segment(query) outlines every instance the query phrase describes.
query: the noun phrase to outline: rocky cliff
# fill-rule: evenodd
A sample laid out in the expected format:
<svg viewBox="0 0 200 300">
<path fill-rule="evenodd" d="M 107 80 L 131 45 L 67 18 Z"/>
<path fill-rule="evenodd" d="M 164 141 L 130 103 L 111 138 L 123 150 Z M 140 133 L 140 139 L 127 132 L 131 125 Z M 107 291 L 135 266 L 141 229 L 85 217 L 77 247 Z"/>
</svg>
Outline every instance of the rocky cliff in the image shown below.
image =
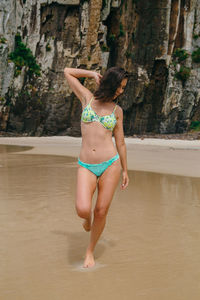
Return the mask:
<svg viewBox="0 0 200 300">
<path fill-rule="evenodd" d="M 63 76 L 63 70 L 65 66 L 97 70 L 103 73 L 106 68 L 115 65 L 122 66 L 132 74 L 125 92 L 119 101 L 124 110 L 124 128 L 127 135 L 152 132 L 159 133 L 182 133 L 189 130 L 192 122 L 199 125 L 200 118 L 200 0 L 70 0 L 1 0 L 0 5 L 0 130 L 33 135 L 52 135 L 59 134 L 80 135 L 80 119 L 81 107 L 79 102 L 68 87 Z M 85 80 L 84 84 L 93 91 L 94 82 Z"/>
</svg>

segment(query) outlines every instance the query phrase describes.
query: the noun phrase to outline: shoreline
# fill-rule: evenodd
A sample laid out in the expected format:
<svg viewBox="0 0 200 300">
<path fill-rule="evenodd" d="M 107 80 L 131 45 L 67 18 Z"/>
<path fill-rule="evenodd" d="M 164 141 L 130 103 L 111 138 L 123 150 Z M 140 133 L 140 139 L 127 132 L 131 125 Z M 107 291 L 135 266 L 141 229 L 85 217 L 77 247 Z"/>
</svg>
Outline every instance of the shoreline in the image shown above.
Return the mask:
<svg viewBox="0 0 200 300">
<path fill-rule="evenodd" d="M 188 131 L 190 132 L 182 133 L 164 133 L 166 134 L 158 133 L 147 133 L 141 134 L 125 135 L 126 138 L 131 138 L 146 139 L 155 139 L 178 140 L 199 140 L 200 142 L 200 131 Z M 18 134 L 13 132 L 6 132 L 0 131 L 0 138 L 3 137 L 14 137 L 12 138 L 21 137 L 33 137 L 31 136 L 30 136 L 26 133 L 22 134 Z M 64 133 L 61 135 L 54 135 L 57 137 L 64 136 L 68 136 L 68 135 Z M 47 136 L 44 135 L 40 136 L 33 136 L 36 137 L 53 137 L 51 136 Z M 74 136 L 70 136 L 68 137 L 72 137 Z"/>
<path fill-rule="evenodd" d="M 166 174 L 194 177 L 200 177 L 200 168 L 197 167 L 200 165 L 200 140 L 189 140 L 149 138 L 142 137 L 142 138 L 127 137 L 125 140 L 127 147 L 127 151 L 128 169 L 135 171 L 142 171 Z M 78 157 L 81 145 L 81 138 L 77 137 L 61 136 L 49 136 L 47 137 L 0 137 L 0 145 L 28 146 L 33 148 L 29 150 L 18 152 L 12 152 L 19 154 L 55 155 L 68 156 L 76 158 Z"/>
</svg>

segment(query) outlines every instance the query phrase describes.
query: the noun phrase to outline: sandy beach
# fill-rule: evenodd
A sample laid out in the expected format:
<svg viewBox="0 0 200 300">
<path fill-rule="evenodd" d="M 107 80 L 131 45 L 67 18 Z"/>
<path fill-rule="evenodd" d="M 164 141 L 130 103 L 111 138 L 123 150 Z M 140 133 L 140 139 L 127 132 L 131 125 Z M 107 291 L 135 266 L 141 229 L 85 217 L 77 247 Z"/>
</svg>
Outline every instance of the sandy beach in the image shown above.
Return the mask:
<svg viewBox="0 0 200 300">
<path fill-rule="evenodd" d="M 142 139 L 138 138 L 126 138 L 128 161 L 128 166 L 129 170 L 145 171 L 150 172 L 196 177 L 200 177 L 200 168 L 198 167 L 200 164 L 200 140 L 176 140 L 178 139 L 171 140 L 147 138 Z M 23 154 L 55 155 L 61 156 L 78 157 L 81 144 L 81 138 L 65 136 L 54 136 L 50 137 L 0 137 L 0 145 L 13 145 L 34 147 L 31 150 L 23 151 Z"/>
<path fill-rule="evenodd" d="M 126 138 L 130 184 L 123 192 L 118 185 L 109 212 L 105 229 L 95 249 L 96 266 L 90 270 L 83 269 L 84 254 L 89 241 L 89 234 L 82 229 L 82 220 L 77 215 L 75 209 L 77 164 L 81 143 L 81 138 L 65 137 L 21 137 L 13 138 L 2 137 L 0 141 L 0 262 L 0 298 L 6 300 L 58 300 L 74 299 L 119 300 L 124 299 L 151 300 L 160 299 L 186 300 L 190 299 L 199 300 L 200 290 L 199 282 L 200 272 L 200 234 L 199 229 L 200 207 L 200 146 L 198 141 Z M 92 200 L 93 209 L 96 202 L 96 192 Z"/>
</svg>

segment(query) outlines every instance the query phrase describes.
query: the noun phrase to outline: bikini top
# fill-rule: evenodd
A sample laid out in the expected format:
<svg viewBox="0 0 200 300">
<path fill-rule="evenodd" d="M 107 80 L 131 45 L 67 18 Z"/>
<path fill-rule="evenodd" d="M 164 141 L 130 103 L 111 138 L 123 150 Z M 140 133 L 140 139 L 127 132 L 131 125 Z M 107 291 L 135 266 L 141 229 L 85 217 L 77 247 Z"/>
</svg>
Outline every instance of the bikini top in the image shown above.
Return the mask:
<svg viewBox="0 0 200 300">
<path fill-rule="evenodd" d="M 117 122 L 115 115 L 115 113 L 114 113 L 116 109 L 117 105 L 115 105 L 115 107 L 113 111 L 110 115 L 101 116 L 97 115 L 95 111 L 92 109 L 91 104 L 93 98 L 93 96 L 87 106 L 83 109 L 81 117 L 82 122 L 86 123 L 89 122 L 99 122 L 107 129 L 112 131 L 114 128 Z"/>
</svg>

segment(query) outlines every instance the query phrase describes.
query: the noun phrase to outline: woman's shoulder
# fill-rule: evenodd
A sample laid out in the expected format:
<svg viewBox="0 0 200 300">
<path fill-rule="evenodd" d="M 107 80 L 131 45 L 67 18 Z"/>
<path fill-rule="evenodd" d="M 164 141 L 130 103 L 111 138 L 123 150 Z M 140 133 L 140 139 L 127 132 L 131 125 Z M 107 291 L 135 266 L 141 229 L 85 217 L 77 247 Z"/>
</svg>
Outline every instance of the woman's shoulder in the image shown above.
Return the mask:
<svg viewBox="0 0 200 300">
<path fill-rule="evenodd" d="M 124 119 L 123 118 L 123 111 L 121 107 L 117 104 L 116 103 L 115 110 L 115 114 L 116 120 Z"/>
<path fill-rule="evenodd" d="M 115 106 L 115 112 L 120 115 L 124 114 L 123 113 L 123 111 L 121 107 L 117 104 Z"/>
</svg>

